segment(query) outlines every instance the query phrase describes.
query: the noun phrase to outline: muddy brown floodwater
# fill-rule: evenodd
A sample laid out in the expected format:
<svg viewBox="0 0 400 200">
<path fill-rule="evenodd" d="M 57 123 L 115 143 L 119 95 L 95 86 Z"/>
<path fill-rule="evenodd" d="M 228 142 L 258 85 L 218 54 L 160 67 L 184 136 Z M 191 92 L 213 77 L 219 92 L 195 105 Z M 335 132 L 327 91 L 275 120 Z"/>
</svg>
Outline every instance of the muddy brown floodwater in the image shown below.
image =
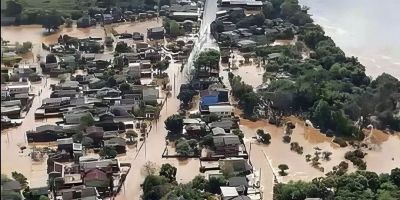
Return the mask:
<svg viewBox="0 0 400 200">
<path fill-rule="evenodd" d="M 142 192 L 140 186 L 143 182 L 146 174 L 143 174 L 143 166 L 149 161 L 156 163 L 159 169 L 163 163 L 169 163 L 177 168 L 177 181 L 181 183 L 186 183 L 192 180 L 195 176 L 199 174 L 200 162 L 198 159 L 191 159 L 180 161 L 178 159 L 172 158 L 168 159 L 162 158 L 162 154 L 166 145 L 165 137 L 167 134 L 164 124 L 164 122 L 169 115 L 176 114 L 180 103 L 176 97 L 178 93 L 179 88 L 180 87 L 175 87 L 175 91 L 171 91 L 171 96 L 167 100 L 160 113 L 160 119 L 153 123 L 153 127 L 149 134 L 145 144 L 139 153 L 134 150 L 130 152 L 124 162 L 132 162 L 132 167 L 127 177 L 124 189 L 116 197 L 117 200 L 124 200 L 139 199 Z M 166 71 L 169 75 L 172 80 L 175 74 L 176 79 L 176 86 L 178 86 L 187 81 L 184 73 L 180 72 L 181 63 L 171 63 L 169 68 Z"/>
<path fill-rule="evenodd" d="M 287 164 L 289 167 L 288 176 L 282 177 L 278 176 L 278 180 L 284 182 L 292 180 L 311 180 L 316 177 L 324 176 L 324 174 L 332 170 L 333 166 L 337 165 L 344 160 L 344 154 L 348 151 L 354 149 L 351 147 L 341 148 L 331 142 L 332 138 L 327 137 L 316 129 L 304 126 L 304 122 L 294 117 L 288 119 L 296 124 L 296 126 L 291 137 L 293 142 L 298 142 L 304 149 L 304 153 L 300 155 L 290 150 L 290 145 L 282 142 L 283 128 L 272 125 L 263 119 L 256 122 L 252 122 L 241 118 L 240 127 L 245 134 L 245 140 L 247 148 L 250 152 L 250 159 L 253 165 L 257 169 L 261 169 L 261 182 L 263 186 L 264 195 L 264 199 L 272 199 L 273 179 L 273 175 L 270 167 L 268 163 L 272 163 L 272 167 L 277 173 L 279 164 Z M 389 173 L 391 169 L 400 166 L 400 132 L 393 135 L 388 135 L 375 129 L 369 146 L 373 149 L 364 151 L 368 153 L 365 158 L 367 165 L 367 170 L 379 173 Z M 333 153 L 329 161 L 320 160 L 321 166 L 325 169 L 324 173 L 312 167 L 309 163 L 305 161 L 305 155 L 309 154 L 314 155 L 316 146 L 323 151 L 328 151 Z M 258 144 L 253 138 L 256 134 L 256 129 L 262 129 L 270 133 L 272 138 L 270 145 Z M 355 167 L 350 167 L 349 171 L 355 171 Z"/>
</svg>

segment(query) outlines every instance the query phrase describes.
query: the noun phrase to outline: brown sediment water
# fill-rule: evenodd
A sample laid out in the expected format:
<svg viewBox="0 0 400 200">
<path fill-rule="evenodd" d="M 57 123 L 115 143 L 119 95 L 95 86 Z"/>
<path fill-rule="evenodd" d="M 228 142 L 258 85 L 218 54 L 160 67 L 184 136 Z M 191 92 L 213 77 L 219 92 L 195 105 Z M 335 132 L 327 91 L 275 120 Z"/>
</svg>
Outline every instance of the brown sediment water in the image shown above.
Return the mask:
<svg viewBox="0 0 400 200">
<path fill-rule="evenodd" d="M 45 98 L 50 97 L 51 90 L 50 88 L 50 84 L 55 84 L 59 80 L 47 78 L 47 85 L 45 85 L 46 80 L 43 80 L 39 83 L 32 84 L 31 94 L 32 93 L 36 95 L 34 99 L 31 107 L 20 126 L 3 130 L 1 134 L 1 173 L 10 176 L 12 172 L 16 171 L 22 173 L 28 178 L 31 187 L 46 186 L 47 182 L 47 165 L 45 161 L 41 162 L 36 162 L 31 160 L 30 154 L 34 146 L 38 147 L 42 147 L 47 145 L 41 144 L 28 145 L 26 137 L 26 131 L 35 130 L 36 127 L 47 124 L 54 124 L 62 119 L 55 118 L 40 120 L 35 120 L 34 113 L 37 108 L 41 106 L 41 101 Z M 20 147 L 24 146 L 28 148 L 21 152 Z M 39 90 L 42 90 L 41 96 L 37 96 Z"/>
<path fill-rule="evenodd" d="M 264 198 L 268 199 L 272 199 L 273 177 L 272 171 L 268 163 L 268 159 L 272 165 L 273 170 L 278 171 L 278 164 L 287 164 L 289 167 L 288 176 L 282 177 L 278 176 L 278 180 L 284 182 L 291 180 L 311 180 L 317 177 L 323 176 L 342 161 L 346 161 L 350 164 L 349 171 L 357 170 L 352 165 L 350 161 L 345 160 L 344 155 L 347 151 L 354 150 L 354 148 L 350 146 L 342 148 L 331 142 L 333 140 L 324 134 L 320 133 L 318 129 L 306 127 L 304 121 L 294 117 L 288 117 L 286 120 L 293 122 L 296 126 L 291 136 L 291 142 L 298 142 L 303 148 L 303 154 L 300 155 L 295 152 L 290 150 L 290 145 L 282 142 L 282 137 L 284 133 L 284 128 L 269 124 L 266 120 L 260 120 L 253 122 L 242 118 L 240 122 L 240 128 L 244 131 L 247 150 L 250 152 L 250 159 L 253 165 L 257 169 L 261 169 L 261 182 L 264 187 Z M 367 170 L 373 171 L 377 173 L 387 173 L 394 168 L 400 166 L 400 143 L 399 134 L 389 135 L 378 130 L 374 135 L 378 140 L 369 144 L 370 149 L 364 149 L 367 154 L 364 160 L 367 162 Z M 314 156 L 315 148 L 321 149 L 320 152 L 327 151 L 332 152 L 329 162 L 320 158 L 320 166 L 324 168 L 324 172 L 319 171 L 310 165 L 305 159 L 305 155 L 309 154 Z M 256 135 L 257 129 L 262 129 L 271 134 L 271 145 L 260 144 L 251 138 Z"/>
</svg>

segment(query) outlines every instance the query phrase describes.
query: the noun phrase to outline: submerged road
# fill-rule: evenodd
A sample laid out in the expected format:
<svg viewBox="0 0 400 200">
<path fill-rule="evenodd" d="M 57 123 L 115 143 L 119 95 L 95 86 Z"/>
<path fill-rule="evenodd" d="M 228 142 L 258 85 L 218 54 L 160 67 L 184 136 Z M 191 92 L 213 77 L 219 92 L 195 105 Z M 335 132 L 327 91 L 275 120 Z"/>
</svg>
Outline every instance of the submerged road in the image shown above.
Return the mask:
<svg viewBox="0 0 400 200">
<path fill-rule="evenodd" d="M 200 52 L 207 48 L 218 48 L 210 33 L 209 25 L 215 20 L 217 8 L 217 0 L 206 0 L 202 21 L 200 29 L 199 38 L 194 47 L 182 72 L 180 72 L 180 63 L 171 62 L 170 66 L 166 71 L 171 79 L 172 85 L 175 76 L 175 89 L 168 98 L 160 113 L 160 117 L 158 121 L 153 123 L 152 128 L 146 140 L 146 144 L 139 152 L 135 152 L 131 155 L 127 155 L 127 160 L 121 160 L 121 162 L 130 162 L 132 167 L 126 179 L 125 184 L 121 191 L 116 197 L 117 200 L 123 200 L 140 199 L 140 195 L 142 194 L 142 190 L 140 186 L 143 182 L 146 175 L 143 169 L 147 162 L 150 161 L 154 163 L 159 167 L 164 163 L 169 163 L 177 167 L 177 181 L 185 183 L 193 179 L 199 172 L 200 163 L 198 159 L 189 159 L 185 161 L 179 161 L 175 158 L 171 159 L 165 159 L 161 157 L 166 144 L 165 139 L 167 132 L 164 126 L 164 122 L 171 114 L 176 114 L 179 109 L 180 102 L 176 97 L 181 84 L 187 83 L 187 74 L 190 72 L 193 61 Z"/>
</svg>

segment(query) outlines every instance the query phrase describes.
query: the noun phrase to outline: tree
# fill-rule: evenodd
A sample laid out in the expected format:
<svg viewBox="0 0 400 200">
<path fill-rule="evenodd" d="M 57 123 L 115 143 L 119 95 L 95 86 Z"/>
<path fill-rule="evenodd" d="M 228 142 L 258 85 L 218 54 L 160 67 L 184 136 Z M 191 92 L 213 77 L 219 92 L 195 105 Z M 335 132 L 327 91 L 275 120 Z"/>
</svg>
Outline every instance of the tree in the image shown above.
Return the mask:
<svg viewBox="0 0 400 200">
<path fill-rule="evenodd" d="M 136 131 L 132 130 L 128 130 L 126 133 L 126 138 L 127 136 L 130 140 L 130 142 L 133 142 L 134 139 L 138 137 L 138 133 L 137 135 Z"/>
<path fill-rule="evenodd" d="M 239 129 L 236 129 L 232 130 L 232 132 L 233 134 L 238 136 L 238 137 L 241 142 L 242 143 L 243 143 L 244 133 Z"/>
<path fill-rule="evenodd" d="M 56 30 L 60 27 L 59 26 L 63 24 L 63 19 L 62 17 L 57 11 L 53 10 L 54 11 L 46 12 L 42 18 L 41 23 L 43 28 L 46 28 L 48 31 L 49 32 L 52 30 Z"/>
<path fill-rule="evenodd" d="M 285 176 L 288 174 L 284 171 L 287 170 L 290 168 L 285 164 L 281 164 L 277 167 L 282 171 L 279 172 L 281 176 Z"/>
<path fill-rule="evenodd" d="M 48 200 L 50 199 L 46 196 L 41 195 L 39 198 L 39 200 Z"/>
<path fill-rule="evenodd" d="M 131 49 L 130 48 L 127 44 L 128 43 L 126 43 L 122 41 L 121 41 L 117 43 L 115 48 L 115 52 L 120 53 L 126 53 L 130 52 Z"/>
<path fill-rule="evenodd" d="M 1 73 L 1 83 L 4 84 L 4 83 L 9 81 L 9 75 L 6 73 Z"/>
<path fill-rule="evenodd" d="M 26 188 L 28 184 L 27 179 L 23 174 L 19 173 L 14 171 L 13 173 L 12 171 L 12 178 L 14 179 L 20 183 L 22 188 Z"/>
<path fill-rule="evenodd" d="M 390 177 L 393 183 L 399 187 L 400 187 L 400 168 L 396 168 L 391 170 L 391 174 Z"/>
<path fill-rule="evenodd" d="M 80 123 L 82 126 L 87 127 L 94 125 L 94 120 L 91 114 L 89 114 L 82 116 L 80 119 Z"/>
<path fill-rule="evenodd" d="M 131 90 L 131 88 L 130 84 L 126 83 L 122 83 L 121 85 L 120 83 L 119 89 L 122 93 L 126 93 L 126 92 Z"/>
<path fill-rule="evenodd" d="M 176 179 L 177 168 L 168 163 L 161 165 L 160 174 L 160 176 L 163 176 L 168 179 L 170 183 L 175 181 Z"/>
<path fill-rule="evenodd" d="M 165 126 L 167 130 L 173 133 L 180 133 L 182 132 L 183 124 L 183 118 L 179 114 L 175 114 L 170 116 L 165 120 Z"/>
<path fill-rule="evenodd" d="M 192 153 L 191 148 L 187 140 L 183 140 L 179 142 L 176 146 L 176 152 L 180 155 L 187 156 L 191 154 Z"/>
<path fill-rule="evenodd" d="M 152 175 L 148 175 L 145 179 L 142 185 L 143 191 L 143 199 L 146 200 L 162 199 L 163 196 L 169 192 L 171 188 L 169 184 L 168 185 L 168 181 L 165 177 L 161 176 Z"/>
<path fill-rule="evenodd" d="M 265 133 L 263 129 L 259 129 L 257 130 L 257 134 L 260 138 L 260 141 L 265 144 L 269 144 L 271 139 L 271 135 L 269 133 Z"/>
<path fill-rule="evenodd" d="M 168 20 L 166 23 L 168 27 L 166 30 L 169 35 L 173 37 L 177 37 L 183 35 L 184 33 L 184 31 L 180 26 L 175 20 Z"/>
<path fill-rule="evenodd" d="M 148 163 L 147 161 L 143 167 L 143 171 L 144 170 L 147 176 L 152 175 L 154 175 L 157 169 L 156 164 L 150 161 L 148 161 Z"/>
<path fill-rule="evenodd" d="M 218 176 L 220 177 L 210 177 L 208 183 L 208 185 L 206 187 L 206 191 L 207 191 L 214 194 L 220 194 L 221 192 L 220 187 L 226 185 L 226 181 L 224 177 L 222 176 Z"/>
<path fill-rule="evenodd" d="M 181 90 L 177 97 L 179 100 L 183 102 L 183 104 L 188 105 L 191 101 L 193 97 L 198 93 L 194 90 L 184 89 L 186 90 Z"/>
<path fill-rule="evenodd" d="M 332 153 L 333 152 L 325 151 L 321 154 L 323 154 L 323 158 L 326 160 L 330 160 L 330 155 L 331 157 Z"/>
<path fill-rule="evenodd" d="M 72 27 L 73 22 L 72 19 L 68 18 L 65 20 L 65 26 L 68 28 Z"/>
<path fill-rule="evenodd" d="M 107 159 L 110 158 L 115 158 L 117 156 L 117 152 L 114 147 L 104 147 L 100 150 L 99 155 L 102 157 Z"/>
<path fill-rule="evenodd" d="M 4 11 L 6 15 L 6 16 L 15 17 L 21 14 L 21 13 L 23 9 L 21 4 L 13 0 L 11 0 L 6 2 L 6 9 Z"/>
<path fill-rule="evenodd" d="M 274 8 L 272 3 L 268 1 L 265 1 L 263 4 L 263 13 L 266 18 L 271 18 L 273 15 Z"/>
<path fill-rule="evenodd" d="M 197 175 L 192 181 L 191 184 L 192 182 L 192 187 L 196 189 L 201 190 L 201 191 L 206 189 L 208 182 L 205 178 L 205 177 L 201 175 Z"/>
</svg>

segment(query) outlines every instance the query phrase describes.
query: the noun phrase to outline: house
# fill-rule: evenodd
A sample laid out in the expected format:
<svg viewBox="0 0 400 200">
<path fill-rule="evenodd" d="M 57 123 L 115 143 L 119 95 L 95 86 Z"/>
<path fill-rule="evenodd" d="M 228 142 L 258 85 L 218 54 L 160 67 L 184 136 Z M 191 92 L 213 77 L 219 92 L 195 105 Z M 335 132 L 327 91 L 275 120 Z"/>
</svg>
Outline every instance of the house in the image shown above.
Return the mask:
<svg viewBox="0 0 400 200">
<path fill-rule="evenodd" d="M 24 78 L 28 78 L 29 76 L 30 75 L 36 72 L 32 69 L 28 68 L 15 68 L 14 70 L 14 74 L 15 73 L 19 75 L 19 77 Z"/>
<path fill-rule="evenodd" d="M 53 125 L 43 125 L 35 128 L 37 129 L 34 131 L 27 131 L 27 134 L 26 132 L 28 142 L 48 142 L 57 141 L 57 139 L 68 138 L 68 136 L 64 130 L 61 126 Z"/>
<path fill-rule="evenodd" d="M 136 41 L 140 40 L 141 41 L 145 40 L 144 39 L 144 35 L 141 33 L 137 32 L 133 32 L 132 35 L 132 39 Z"/>
<path fill-rule="evenodd" d="M 58 64 L 56 63 L 46 63 L 43 68 L 43 70 L 42 68 L 43 73 L 48 73 L 53 70 L 58 68 Z"/>
<path fill-rule="evenodd" d="M 217 127 L 221 128 L 225 130 L 225 132 L 229 133 L 230 131 L 230 130 L 239 128 L 239 126 L 237 122 L 232 119 L 224 118 L 226 119 L 224 119 L 210 123 L 209 126 L 210 128 L 214 128 Z"/>
<path fill-rule="evenodd" d="M 240 40 L 237 44 L 240 49 L 242 49 L 255 48 L 257 43 L 255 41 L 251 40 Z"/>
<path fill-rule="evenodd" d="M 240 36 L 239 34 L 234 31 L 225 31 L 221 33 L 220 32 L 219 39 L 220 40 L 225 39 L 229 39 L 229 41 L 233 42 L 237 42 L 239 40 Z"/>
<path fill-rule="evenodd" d="M 104 134 L 104 131 L 102 127 L 92 126 L 88 127 L 87 127 L 85 131 L 84 136 L 93 139 L 94 144 L 100 144 L 102 142 Z"/>
<path fill-rule="evenodd" d="M 14 25 L 16 20 L 16 17 L 9 17 L 1 16 L 1 26 L 5 26 Z"/>
<path fill-rule="evenodd" d="M 238 192 L 237 192 L 235 187 L 220 187 L 222 198 L 222 200 L 230 200 L 234 198 L 239 196 Z"/>
<path fill-rule="evenodd" d="M 219 166 L 221 170 L 221 171 L 230 173 L 233 175 L 243 174 L 247 174 L 251 172 L 252 168 L 252 166 L 248 164 L 248 162 L 247 160 L 243 158 L 239 158 L 231 157 L 232 158 L 227 158 L 221 159 L 217 162 L 219 162 Z"/>
<path fill-rule="evenodd" d="M 13 191 L 18 193 L 20 192 L 22 188 L 20 183 L 18 181 L 14 180 L 10 180 L 8 181 L 4 181 L 6 182 L 2 183 L 1 187 L 2 187 L 1 189 L 5 191 Z"/>
<path fill-rule="evenodd" d="M 92 169 L 99 169 L 107 173 L 119 172 L 120 170 L 120 164 L 118 160 L 119 159 L 104 159 L 102 160 L 80 161 L 80 171 L 83 172 L 87 172 Z"/>
<path fill-rule="evenodd" d="M 77 81 L 66 81 L 62 83 L 61 83 L 56 86 L 55 85 L 55 89 L 62 90 L 73 90 L 78 91 L 79 89 L 79 82 Z"/>
<path fill-rule="evenodd" d="M 14 96 L 14 100 L 19 100 L 21 103 L 22 107 L 25 107 L 29 105 L 27 104 L 30 104 L 33 99 L 33 96 L 32 96 L 27 93 L 21 93 L 19 94 L 15 94 Z"/>
<path fill-rule="evenodd" d="M 50 98 L 60 98 L 64 97 L 75 98 L 77 97 L 79 93 L 75 90 L 56 90 L 51 93 Z"/>
<path fill-rule="evenodd" d="M 222 118 L 229 118 L 233 116 L 234 107 L 230 105 L 211 105 L 210 107 L 209 105 L 209 110 L 210 114 L 214 114 Z"/>
<path fill-rule="evenodd" d="M 263 2 L 258 0 L 221 0 L 220 5 L 222 7 L 239 7 L 244 8 L 247 10 L 261 10 L 263 5 Z"/>
<path fill-rule="evenodd" d="M 16 94 L 25 93 L 29 93 L 30 88 L 30 84 L 27 82 L 12 82 L 7 85 L 7 88 L 11 96 L 15 95 Z"/>
<path fill-rule="evenodd" d="M 113 17 L 111 14 L 103 14 L 103 23 L 105 24 L 109 24 L 113 23 L 114 18 Z"/>
<path fill-rule="evenodd" d="M 67 125 L 80 124 L 81 122 L 81 118 L 87 116 L 93 118 L 92 114 L 90 112 L 84 111 L 80 111 L 82 112 L 74 112 L 64 113 L 63 119 L 64 117 L 64 123 Z"/>
<path fill-rule="evenodd" d="M 71 153 L 72 156 L 73 148 L 73 139 L 71 138 L 64 138 L 62 139 L 57 139 L 57 151 L 62 151 L 64 150 L 66 152 Z"/>
<path fill-rule="evenodd" d="M 215 148 L 215 153 L 216 155 L 233 156 L 237 156 L 239 153 L 239 147 L 241 143 L 238 136 L 233 134 L 226 134 L 222 135 L 215 135 L 213 136 L 213 140 Z M 225 132 L 223 129 L 221 130 L 224 132 Z M 214 127 L 213 131 L 215 129 Z"/>
<path fill-rule="evenodd" d="M 90 169 L 84 173 L 83 178 L 84 185 L 88 187 L 105 188 L 109 188 L 107 187 L 111 186 L 112 179 L 110 175 L 106 172 L 100 169 L 92 168 L 94 169 Z"/>
<path fill-rule="evenodd" d="M 225 104 L 229 102 L 228 95 L 228 90 L 222 89 L 216 89 L 212 90 L 210 89 L 206 89 L 208 90 L 204 90 L 200 91 L 200 105 L 199 103 L 200 108 L 199 108 L 201 112 L 206 112 L 209 110 L 209 106 L 223 104 Z"/>
<path fill-rule="evenodd" d="M 62 200 L 100 200 L 100 196 L 96 188 L 94 187 L 89 187 L 83 186 L 85 187 L 74 187 L 70 189 L 64 189 L 60 190 L 57 192 Z"/>
<path fill-rule="evenodd" d="M 151 63 L 155 63 L 159 61 L 161 61 L 161 53 L 160 53 L 157 51 L 153 49 L 149 49 L 144 52 L 145 54 L 145 58 L 146 60 L 150 60 Z"/>
<path fill-rule="evenodd" d="M 196 12 L 185 11 L 187 12 L 174 12 L 170 13 L 169 18 L 177 21 L 181 21 L 190 20 L 197 21 L 200 15 L 199 14 L 196 10 Z"/>
<path fill-rule="evenodd" d="M 104 142 L 104 146 L 107 147 L 114 147 L 118 154 L 121 154 L 126 153 L 126 140 L 120 137 L 114 137 L 116 138 L 112 138 L 108 140 L 105 140 Z"/>
<path fill-rule="evenodd" d="M 1 104 L 1 114 L 2 116 L 6 116 L 10 118 L 16 118 L 16 119 L 20 118 L 21 108 L 22 108 L 21 101 L 19 100 L 14 100 L 10 101 L 2 101 Z"/>
<path fill-rule="evenodd" d="M 141 76 L 141 64 L 139 63 L 129 63 L 128 66 L 128 76 L 132 77 L 133 78 L 140 78 Z"/>
<path fill-rule="evenodd" d="M 232 177 L 228 179 L 228 186 L 231 187 L 235 187 L 238 193 L 241 194 L 247 194 L 247 190 L 249 186 L 247 178 L 244 176 L 235 176 L 237 177 Z"/>
<path fill-rule="evenodd" d="M 164 39 L 165 30 L 164 27 L 154 27 L 156 28 L 151 28 L 147 30 L 147 38 L 151 40 L 159 40 Z"/>
<path fill-rule="evenodd" d="M 84 28 L 89 27 L 96 24 L 95 19 L 93 19 L 89 16 L 91 15 L 86 15 L 82 17 L 77 20 L 77 27 L 80 28 Z"/>
</svg>

